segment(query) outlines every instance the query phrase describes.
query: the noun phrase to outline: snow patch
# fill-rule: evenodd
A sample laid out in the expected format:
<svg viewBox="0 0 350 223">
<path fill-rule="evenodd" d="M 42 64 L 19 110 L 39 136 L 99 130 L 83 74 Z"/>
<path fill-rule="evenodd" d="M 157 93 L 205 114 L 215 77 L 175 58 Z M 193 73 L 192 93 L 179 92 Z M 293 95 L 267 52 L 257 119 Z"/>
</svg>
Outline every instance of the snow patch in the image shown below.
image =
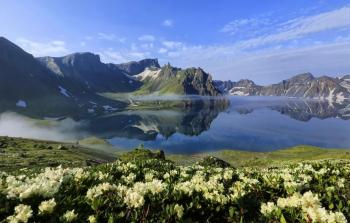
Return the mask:
<svg viewBox="0 0 350 223">
<path fill-rule="evenodd" d="M 27 103 L 26 102 L 22 100 L 18 100 L 16 104 L 17 108 L 18 107 L 26 108 L 27 107 Z"/>
<path fill-rule="evenodd" d="M 350 79 L 346 79 L 340 83 L 340 85 L 348 90 L 349 93 L 350 91 Z"/>
<path fill-rule="evenodd" d="M 230 93 L 231 95 L 242 96 L 249 96 L 249 93 L 245 93 L 242 91 L 231 91 Z"/>
<path fill-rule="evenodd" d="M 109 105 L 105 105 L 103 106 L 102 106 L 105 111 L 110 111 L 108 112 L 115 111 L 117 110 L 117 108 L 112 107 Z"/>
<path fill-rule="evenodd" d="M 161 71 L 161 69 L 156 70 L 152 70 L 148 68 L 147 67 L 144 71 L 137 75 L 134 76 L 137 78 L 137 79 L 142 81 L 149 78 L 153 80 L 154 79 L 155 79 L 160 76 L 159 75 Z"/>
<path fill-rule="evenodd" d="M 330 89 L 328 97 L 326 99 L 330 100 L 328 101 L 333 101 L 334 97 L 334 94 L 335 88 L 331 90 L 330 88 L 329 91 Z"/>
<path fill-rule="evenodd" d="M 345 98 L 343 92 L 341 92 L 337 94 L 336 97 L 336 101 L 337 103 L 341 103 L 344 102 Z"/>
<path fill-rule="evenodd" d="M 88 113 L 94 113 L 96 111 L 93 109 L 87 109 Z"/>
<path fill-rule="evenodd" d="M 70 97 L 69 93 L 66 89 L 61 86 L 58 86 L 59 89 L 61 94 L 67 97 Z"/>
<path fill-rule="evenodd" d="M 154 123 L 147 124 L 141 121 L 139 124 L 136 124 L 132 126 L 141 130 L 145 133 L 150 132 L 158 132 L 160 131 L 156 124 Z"/>
</svg>

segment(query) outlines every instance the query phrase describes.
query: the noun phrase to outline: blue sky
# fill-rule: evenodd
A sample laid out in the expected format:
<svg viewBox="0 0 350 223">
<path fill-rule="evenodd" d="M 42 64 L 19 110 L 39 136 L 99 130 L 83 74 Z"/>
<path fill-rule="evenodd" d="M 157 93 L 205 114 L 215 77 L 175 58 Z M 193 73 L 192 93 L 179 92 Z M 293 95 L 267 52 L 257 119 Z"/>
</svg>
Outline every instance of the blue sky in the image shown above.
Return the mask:
<svg viewBox="0 0 350 223">
<path fill-rule="evenodd" d="M 2 0 L 0 10 L 0 35 L 9 39 L 36 56 L 60 56 L 75 52 L 83 52 L 87 51 L 100 54 L 102 61 L 117 63 L 146 58 L 159 58 L 161 63 L 169 62 L 178 67 L 202 67 L 213 75 L 215 79 L 234 80 L 249 78 L 261 84 L 273 83 L 289 77 L 298 73 L 311 72 L 317 75 L 330 75 L 334 76 L 350 74 L 350 2 L 346 0 L 307 0 L 280 1 L 274 0 L 215 1 L 183 0 L 172 1 L 168 0 L 139 1 L 133 0 L 118 1 L 62 0 L 58 1 L 30 0 L 17 1 L 9 0 Z"/>
</svg>

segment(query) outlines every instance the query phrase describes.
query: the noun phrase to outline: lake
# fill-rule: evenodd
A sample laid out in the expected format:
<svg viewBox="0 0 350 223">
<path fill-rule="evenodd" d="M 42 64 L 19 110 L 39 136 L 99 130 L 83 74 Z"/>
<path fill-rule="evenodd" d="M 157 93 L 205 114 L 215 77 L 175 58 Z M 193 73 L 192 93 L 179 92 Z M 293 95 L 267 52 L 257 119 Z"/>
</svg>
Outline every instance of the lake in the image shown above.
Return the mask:
<svg viewBox="0 0 350 223">
<path fill-rule="evenodd" d="M 350 148 L 350 103 L 344 103 L 340 104 L 327 101 L 307 100 L 279 97 L 229 97 L 230 105 L 225 107 L 215 106 L 210 106 L 199 108 L 194 108 L 163 110 L 143 110 L 119 112 L 109 116 L 91 121 L 89 131 L 108 139 L 110 143 L 120 148 L 131 149 L 141 144 L 148 148 L 161 149 L 167 152 L 176 153 L 193 153 L 226 149 L 234 149 L 252 151 L 269 151 L 299 145 L 310 145 L 331 148 Z"/>
</svg>

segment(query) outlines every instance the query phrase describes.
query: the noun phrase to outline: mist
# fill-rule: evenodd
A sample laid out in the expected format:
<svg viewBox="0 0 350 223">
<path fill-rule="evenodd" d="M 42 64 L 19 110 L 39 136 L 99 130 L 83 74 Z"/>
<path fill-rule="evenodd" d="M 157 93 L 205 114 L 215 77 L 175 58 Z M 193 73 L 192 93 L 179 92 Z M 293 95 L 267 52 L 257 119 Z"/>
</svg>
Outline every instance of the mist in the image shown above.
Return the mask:
<svg viewBox="0 0 350 223">
<path fill-rule="evenodd" d="M 222 97 L 218 96 L 211 96 L 193 95 L 186 95 L 168 94 L 163 95 L 153 94 L 149 94 L 151 95 L 133 96 L 132 98 L 133 100 L 142 101 L 156 101 L 154 100 L 161 101 L 168 101 L 187 100 L 206 100 L 220 98 Z"/>
<path fill-rule="evenodd" d="M 69 118 L 64 119 L 60 121 L 50 121 L 48 120 L 44 121 L 32 119 L 12 112 L 6 112 L 1 114 L 0 115 L 0 135 L 3 136 L 18 137 L 27 138 L 48 140 L 57 141 L 71 141 L 83 138 L 87 134 L 81 129 L 84 127 L 84 123 L 75 121 Z"/>
</svg>

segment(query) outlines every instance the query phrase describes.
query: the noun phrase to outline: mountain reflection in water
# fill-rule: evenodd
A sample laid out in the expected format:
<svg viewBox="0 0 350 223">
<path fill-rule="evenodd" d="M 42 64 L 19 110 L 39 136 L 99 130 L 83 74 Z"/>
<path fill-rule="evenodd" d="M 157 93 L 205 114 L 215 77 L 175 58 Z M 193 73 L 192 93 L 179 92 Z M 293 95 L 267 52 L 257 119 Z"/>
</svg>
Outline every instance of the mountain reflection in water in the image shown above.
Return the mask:
<svg viewBox="0 0 350 223">
<path fill-rule="evenodd" d="M 262 151 L 273 150 L 302 144 L 333 148 L 350 148 L 350 140 L 348 136 L 350 129 L 350 103 L 337 103 L 328 101 L 306 100 L 277 97 L 230 97 L 230 106 L 212 106 L 188 108 L 184 109 L 126 111 L 91 121 L 90 131 L 108 139 L 114 146 L 131 149 L 143 143 L 148 148 L 161 149 L 176 153 L 192 153 L 222 149 L 237 149 L 255 151 Z"/>
</svg>

